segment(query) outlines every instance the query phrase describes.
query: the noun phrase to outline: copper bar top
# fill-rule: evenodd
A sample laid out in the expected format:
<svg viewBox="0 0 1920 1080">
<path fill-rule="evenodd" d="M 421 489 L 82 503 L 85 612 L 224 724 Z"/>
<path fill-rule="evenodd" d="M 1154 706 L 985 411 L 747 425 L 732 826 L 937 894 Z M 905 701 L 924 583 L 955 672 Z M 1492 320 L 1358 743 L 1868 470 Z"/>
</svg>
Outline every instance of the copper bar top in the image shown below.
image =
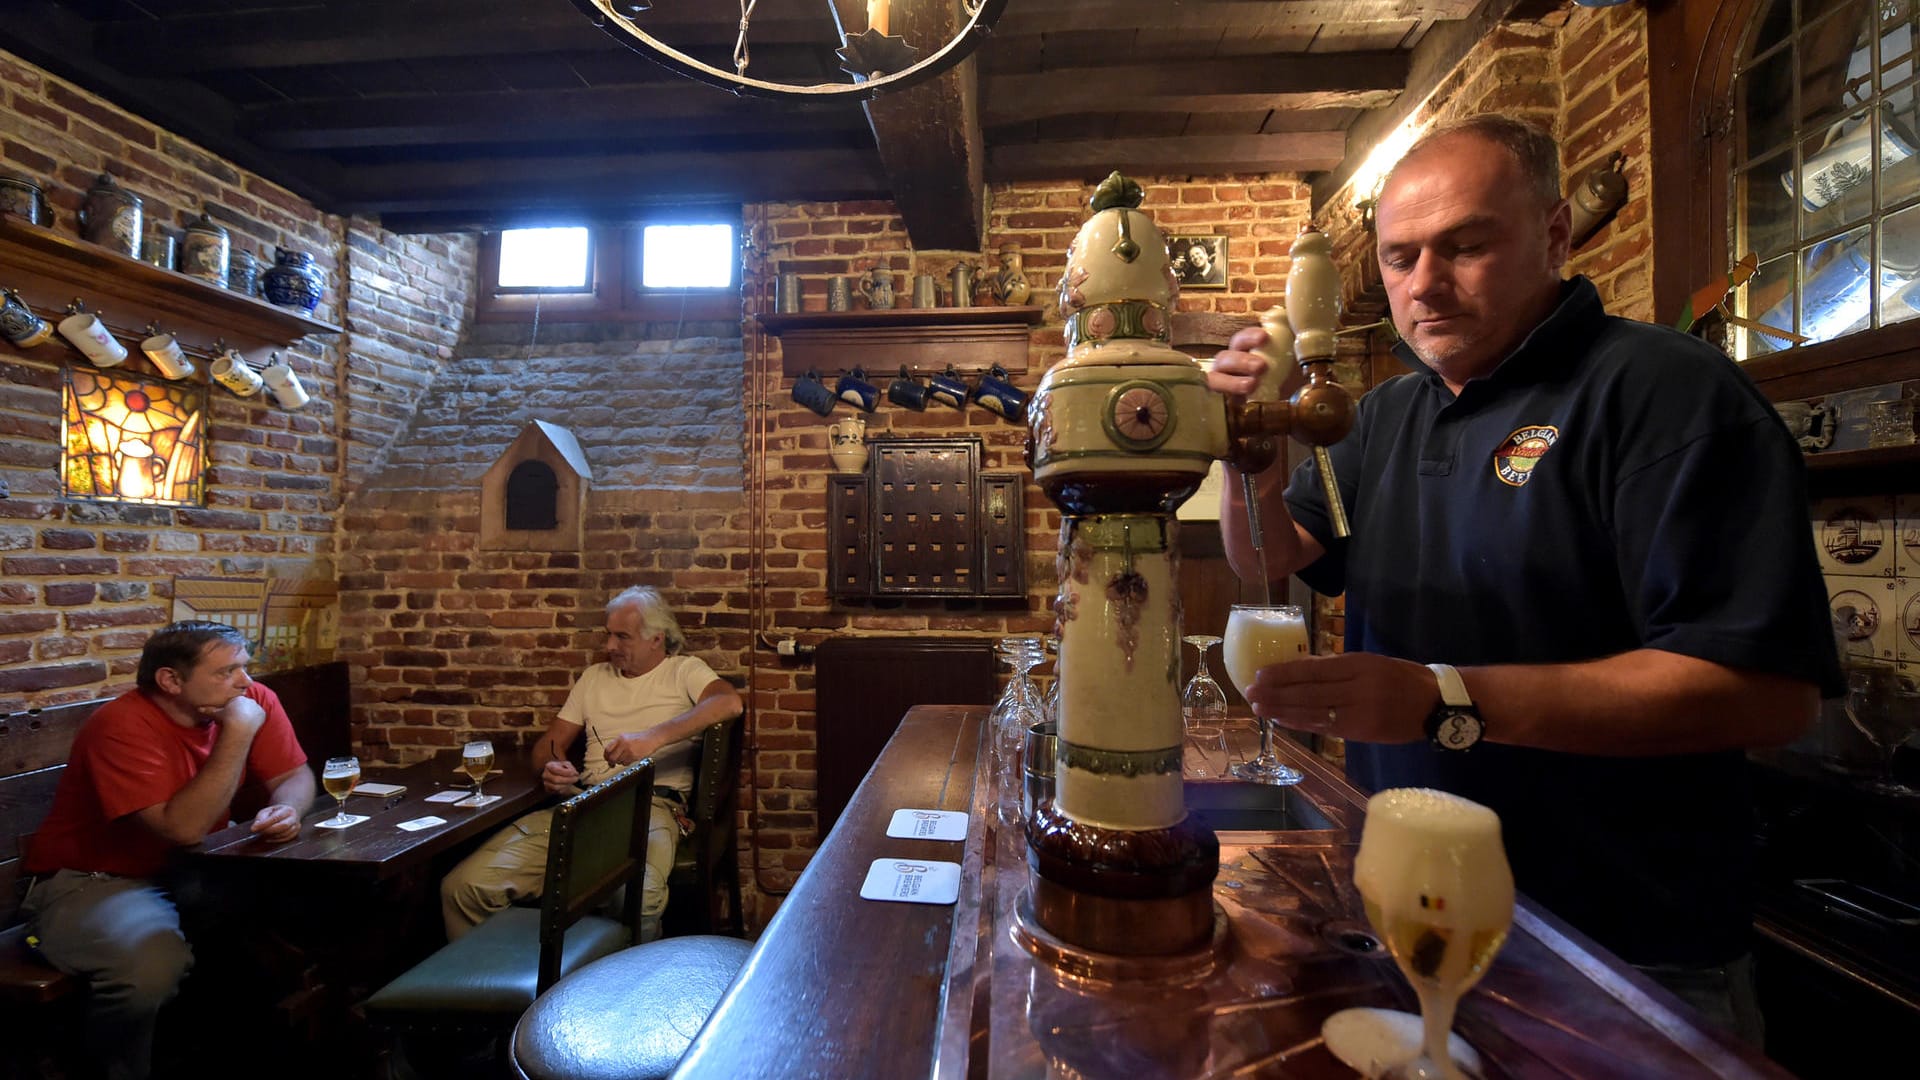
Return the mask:
<svg viewBox="0 0 1920 1080">
<path fill-rule="evenodd" d="M 1350 876 L 1365 800 L 1321 760 L 1284 739 L 1278 751 L 1307 775 L 1297 791 L 1317 807 L 1331 828 L 1276 832 L 1221 832 L 1221 870 L 1213 891 L 1226 931 L 1215 969 L 1198 983 L 1093 982 L 1068 978 L 1032 958 L 1011 933 L 1015 907 L 1027 885 L 1024 836 L 992 824 L 990 777 L 975 782 L 983 707 L 925 706 L 910 710 L 839 822 L 766 929 L 747 964 L 675 1072 L 676 1077 L 840 1077 L 1037 1078 L 1352 1077 L 1320 1041 L 1322 1020 L 1344 1007 L 1367 1005 L 1418 1011 L 1411 990 L 1384 951 L 1364 949 L 1366 926 Z M 1481 983 L 1463 1000 L 1454 1030 L 1481 1051 L 1491 1077 L 1787 1077 L 1755 1052 L 1706 1028 L 1666 992 L 1522 897 L 1508 941 Z M 870 864 L 878 858 L 952 861 L 962 865 L 960 901 L 952 906 L 865 901 L 857 893 Z M 887 821 L 899 808 L 966 809 L 973 816 L 965 843 L 887 838 Z M 1219 770 L 1189 753 L 1189 774 Z"/>
</svg>

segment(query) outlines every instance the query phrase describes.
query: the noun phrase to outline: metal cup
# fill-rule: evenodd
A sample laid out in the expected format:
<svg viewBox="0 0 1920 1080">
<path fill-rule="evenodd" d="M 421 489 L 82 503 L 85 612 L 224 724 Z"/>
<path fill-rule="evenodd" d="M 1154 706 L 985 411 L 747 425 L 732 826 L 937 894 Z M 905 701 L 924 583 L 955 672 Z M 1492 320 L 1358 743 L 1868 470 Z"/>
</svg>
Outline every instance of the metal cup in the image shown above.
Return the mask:
<svg viewBox="0 0 1920 1080">
<path fill-rule="evenodd" d="M 843 276 L 829 277 L 827 310 L 837 312 L 851 311 L 852 287 L 848 278 Z"/>
<path fill-rule="evenodd" d="M 802 277 L 796 273 L 782 273 L 776 280 L 775 311 L 779 313 L 788 313 L 802 311 Z"/>
<path fill-rule="evenodd" d="M 1057 746 L 1057 721 L 1046 721 L 1028 727 L 1025 738 L 1024 761 L 1023 818 L 1031 822 L 1037 809 L 1053 800 Z"/>
<path fill-rule="evenodd" d="M 918 309 L 930 309 L 938 307 L 938 288 L 934 276 L 929 274 L 922 274 L 914 276 L 911 295 L 911 307 Z"/>
</svg>

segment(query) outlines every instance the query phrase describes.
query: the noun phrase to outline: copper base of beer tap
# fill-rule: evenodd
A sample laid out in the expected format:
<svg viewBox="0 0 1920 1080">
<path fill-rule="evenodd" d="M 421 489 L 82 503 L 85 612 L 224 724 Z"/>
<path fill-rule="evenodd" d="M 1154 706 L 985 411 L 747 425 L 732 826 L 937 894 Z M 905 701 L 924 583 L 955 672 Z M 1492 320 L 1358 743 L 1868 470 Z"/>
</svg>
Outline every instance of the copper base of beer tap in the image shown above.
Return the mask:
<svg viewBox="0 0 1920 1080">
<path fill-rule="evenodd" d="M 1125 932 L 1131 945 L 1143 927 L 1150 929 L 1163 915 L 1151 907 L 1168 901 L 1123 901 L 1078 895 L 1031 874 L 1031 886 L 1016 899 L 1011 935 L 1018 945 L 1062 979 L 1074 982 L 1112 983 L 1141 982 L 1164 986 L 1201 981 L 1211 975 L 1223 957 L 1227 939 L 1228 921 L 1224 911 L 1212 903 L 1210 893 L 1202 896 L 1206 931 L 1197 944 L 1183 950 L 1145 955 L 1126 953 L 1090 946 L 1054 933 L 1040 920 L 1039 907 L 1051 903 L 1057 909 L 1064 903 L 1074 912 L 1104 916 L 1093 921 L 1116 921 L 1116 932 Z M 1129 909 L 1123 905 L 1147 905 Z"/>
<path fill-rule="evenodd" d="M 1215 930 L 1211 886 L 1218 873 L 1219 845 L 1211 830 L 1191 816 L 1168 828 L 1141 830 L 1112 829 L 1075 821 L 1049 802 L 1038 807 L 1027 829 L 1033 919 L 1050 934 L 1081 949 L 1126 956 L 1180 955 L 1203 947 Z"/>
</svg>

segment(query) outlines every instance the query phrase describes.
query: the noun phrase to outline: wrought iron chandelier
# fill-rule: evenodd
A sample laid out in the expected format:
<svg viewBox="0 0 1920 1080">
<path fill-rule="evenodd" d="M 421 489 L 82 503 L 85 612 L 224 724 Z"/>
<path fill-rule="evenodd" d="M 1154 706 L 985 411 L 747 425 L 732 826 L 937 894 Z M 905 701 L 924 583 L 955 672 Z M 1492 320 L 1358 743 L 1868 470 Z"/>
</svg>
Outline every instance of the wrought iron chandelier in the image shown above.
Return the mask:
<svg viewBox="0 0 1920 1080">
<path fill-rule="evenodd" d="M 573 0 L 601 28 L 641 54 L 684 76 L 737 93 L 762 97 L 820 101 L 838 99 L 864 100 L 882 92 L 904 89 L 934 77 L 956 66 L 984 42 L 1009 0 L 959 0 L 961 12 L 968 20 L 940 47 L 928 53 L 907 43 L 903 37 L 889 34 L 889 0 L 867 0 L 868 26 L 856 34 L 842 29 L 843 46 L 836 52 L 852 81 L 808 84 L 773 81 L 750 76 L 748 40 L 752 13 L 758 0 L 739 0 L 740 16 L 733 71 L 715 67 L 684 53 L 646 32 L 641 24 L 656 0 Z"/>
</svg>

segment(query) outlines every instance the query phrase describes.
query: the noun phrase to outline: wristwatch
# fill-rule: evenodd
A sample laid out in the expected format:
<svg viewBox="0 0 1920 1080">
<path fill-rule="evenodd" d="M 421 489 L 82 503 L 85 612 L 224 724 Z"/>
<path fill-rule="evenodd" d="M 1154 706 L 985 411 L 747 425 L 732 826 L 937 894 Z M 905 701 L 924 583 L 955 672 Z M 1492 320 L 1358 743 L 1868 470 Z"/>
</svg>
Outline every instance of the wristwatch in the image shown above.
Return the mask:
<svg viewBox="0 0 1920 1080">
<path fill-rule="evenodd" d="M 1469 750 L 1480 742 L 1484 735 L 1485 723 L 1474 704 L 1460 675 L 1452 666 L 1444 664 L 1428 664 L 1437 679 L 1442 700 L 1426 720 L 1426 733 L 1431 743 L 1439 749 L 1456 752 Z"/>
</svg>

